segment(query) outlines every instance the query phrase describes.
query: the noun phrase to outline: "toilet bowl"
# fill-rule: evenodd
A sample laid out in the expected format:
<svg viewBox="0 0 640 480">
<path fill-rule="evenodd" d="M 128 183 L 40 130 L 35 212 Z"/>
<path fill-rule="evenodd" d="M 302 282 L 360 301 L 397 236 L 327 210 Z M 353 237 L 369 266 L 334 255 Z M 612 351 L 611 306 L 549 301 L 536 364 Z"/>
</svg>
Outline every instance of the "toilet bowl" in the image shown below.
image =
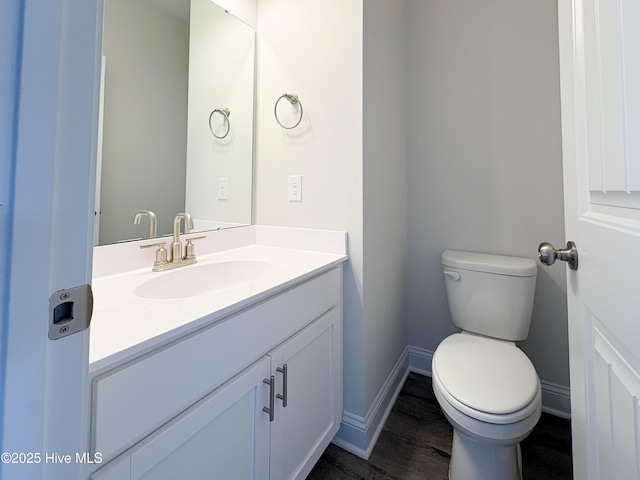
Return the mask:
<svg viewBox="0 0 640 480">
<path fill-rule="evenodd" d="M 531 316 L 537 268 L 533 260 L 519 258 L 446 250 L 442 257 L 448 298 L 453 322 L 463 330 L 444 339 L 434 353 L 432 363 L 433 389 L 440 406 L 454 430 L 449 476 L 450 480 L 516 480 L 522 478 L 519 442 L 528 436 L 540 418 L 541 408 L 541 391 L 538 376 L 528 357 L 516 346 L 515 341 L 527 338 Z"/>
</svg>

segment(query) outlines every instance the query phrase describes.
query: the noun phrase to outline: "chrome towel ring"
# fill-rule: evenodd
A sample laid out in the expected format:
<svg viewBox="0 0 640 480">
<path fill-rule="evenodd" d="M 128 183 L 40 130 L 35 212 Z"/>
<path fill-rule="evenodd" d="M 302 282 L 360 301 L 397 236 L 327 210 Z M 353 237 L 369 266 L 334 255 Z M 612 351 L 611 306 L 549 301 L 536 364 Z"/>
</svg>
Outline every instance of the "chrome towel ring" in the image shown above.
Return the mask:
<svg viewBox="0 0 640 480">
<path fill-rule="evenodd" d="M 274 115 L 277 122 L 281 127 L 288 130 L 297 127 L 301 123 L 303 116 L 303 109 L 302 104 L 297 95 L 285 93 L 279 97 L 275 104 L 274 109 Z M 282 124 L 278 117 L 277 110 L 278 104 L 283 97 L 292 105 L 298 105 L 300 110 L 299 117 L 296 123 L 292 126 L 288 127 Z"/>
<path fill-rule="evenodd" d="M 230 114 L 230 108 L 215 108 L 211 113 L 209 117 L 209 128 L 212 134 L 215 138 L 222 139 L 226 138 L 230 131 L 230 122 L 229 118 Z M 221 136 L 216 135 L 212 126 L 211 122 L 212 118 L 215 113 L 218 113 L 223 116 L 226 122 L 227 128 L 225 133 Z"/>
</svg>

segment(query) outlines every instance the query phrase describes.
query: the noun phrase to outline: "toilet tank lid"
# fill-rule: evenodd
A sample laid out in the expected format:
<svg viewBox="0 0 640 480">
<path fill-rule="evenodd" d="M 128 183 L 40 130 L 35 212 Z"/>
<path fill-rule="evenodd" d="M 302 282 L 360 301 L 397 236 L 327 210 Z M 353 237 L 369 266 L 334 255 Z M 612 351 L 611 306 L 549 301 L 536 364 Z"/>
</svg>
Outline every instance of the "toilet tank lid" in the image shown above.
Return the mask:
<svg viewBox="0 0 640 480">
<path fill-rule="evenodd" d="M 515 257 L 481 253 L 452 250 L 446 250 L 442 253 L 441 260 L 443 266 L 481 272 L 505 275 L 526 277 L 535 276 L 537 272 L 537 264 L 532 258 Z"/>
</svg>

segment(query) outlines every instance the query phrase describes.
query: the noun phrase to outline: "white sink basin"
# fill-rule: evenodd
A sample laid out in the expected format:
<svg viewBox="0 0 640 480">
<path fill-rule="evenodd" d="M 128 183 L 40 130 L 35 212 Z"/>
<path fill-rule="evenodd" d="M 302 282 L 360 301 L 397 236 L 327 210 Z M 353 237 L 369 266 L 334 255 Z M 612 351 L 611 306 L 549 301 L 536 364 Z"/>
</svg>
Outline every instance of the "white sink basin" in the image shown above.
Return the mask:
<svg viewBox="0 0 640 480">
<path fill-rule="evenodd" d="M 201 264 L 197 264 L 161 273 L 137 287 L 134 291 L 135 296 L 151 299 L 169 299 L 193 297 L 211 293 L 229 290 L 251 283 L 271 271 L 273 267 L 269 263 L 258 261 L 248 260 L 244 261 L 240 260 Z"/>
</svg>

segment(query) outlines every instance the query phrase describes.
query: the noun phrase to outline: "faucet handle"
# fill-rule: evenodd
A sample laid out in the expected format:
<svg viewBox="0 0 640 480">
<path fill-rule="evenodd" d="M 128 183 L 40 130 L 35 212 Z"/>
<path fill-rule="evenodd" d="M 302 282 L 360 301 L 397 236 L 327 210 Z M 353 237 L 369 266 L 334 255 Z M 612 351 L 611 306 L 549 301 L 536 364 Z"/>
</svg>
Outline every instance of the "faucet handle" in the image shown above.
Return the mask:
<svg viewBox="0 0 640 480">
<path fill-rule="evenodd" d="M 168 263 L 167 258 L 167 251 L 165 247 L 166 242 L 160 242 L 156 243 L 144 245 L 141 245 L 140 248 L 143 249 L 154 247 L 159 247 L 155 254 L 155 260 L 153 266 L 154 270 L 167 264 Z"/>
<path fill-rule="evenodd" d="M 195 259 L 195 250 L 194 246 L 192 242 L 196 240 L 198 240 L 206 238 L 206 236 L 197 236 L 199 237 L 194 237 L 186 238 L 185 255 L 185 259 Z"/>
</svg>

